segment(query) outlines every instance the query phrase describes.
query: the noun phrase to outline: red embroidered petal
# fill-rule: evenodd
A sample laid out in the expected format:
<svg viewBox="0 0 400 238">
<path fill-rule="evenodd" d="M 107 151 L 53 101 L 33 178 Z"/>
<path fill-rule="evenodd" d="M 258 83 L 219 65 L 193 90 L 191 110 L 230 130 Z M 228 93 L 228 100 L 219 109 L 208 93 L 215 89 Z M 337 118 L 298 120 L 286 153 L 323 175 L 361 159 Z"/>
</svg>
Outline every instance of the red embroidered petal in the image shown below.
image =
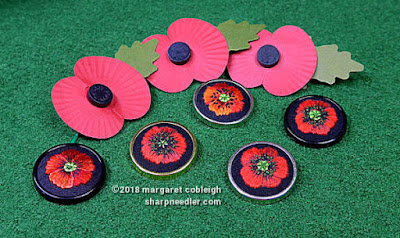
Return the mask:
<svg viewBox="0 0 400 238">
<path fill-rule="evenodd" d="M 315 102 L 313 100 L 307 99 L 309 100 L 306 100 L 301 103 L 296 111 L 296 113 L 302 112 L 303 111 L 307 109 L 307 108 L 315 105 Z"/>
<path fill-rule="evenodd" d="M 87 184 L 87 182 L 89 182 L 92 177 L 92 172 L 83 170 L 77 170 L 73 172 L 73 176 L 74 178 L 73 182 L 73 186 L 79 186 L 81 184 Z"/>
<path fill-rule="evenodd" d="M 52 99 L 55 110 L 63 121 L 74 130 L 86 136 L 101 139 L 112 137 L 119 132 L 123 125 L 124 119 L 115 113 L 112 109 L 113 108 L 112 103 L 109 107 L 101 108 L 95 106 L 90 103 L 86 97 L 88 88 L 86 84 L 76 77 L 68 77 L 70 78 L 65 78 L 57 82 L 52 89 Z"/>
<path fill-rule="evenodd" d="M 51 156 L 49 160 L 47 161 L 45 169 L 45 174 L 50 174 L 52 173 L 60 170 L 63 169 L 64 165 L 67 161 L 65 160 L 64 156 L 60 155 L 61 154 L 58 154 Z"/>
<path fill-rule="evenodd" d="M 182 135 L 175 131 L 175 132 L 171 134 L 171 138 L 172 136 L 177 142 L 176 146 L 173 149 L 173 150 L 179 157 L 176 161 L 180 159 L 180 158 L 186 151 L 187 146 L 186 141 L 186 140 Z"/>
<path fill-rule="evenodd" d="M 321 135 L 327 135 L 330 129 L 328 128 L 324 125 L 318 125 L 315 129 L 316 134 Z"/>
<path fill-rule="evenodd" d="M 275 163 L 275 171 L 273 174 L 274 177 L 277 177 L 281 179 L 285 179 L 288 175 L 289 171 L 287 162 L 285 158 L 278 156 L 273 159 L 273 160 Z"/>
<path fill-rule="evenodd" d="M 158 67 L 157 71 L 150 75 L 147 79 L 152 85 L 161 90 L 165 92 L 173 93 L 180 92 L 188 88 L 191 83 L 192 83 L 193 79 L 190 68 L 192 63 L 192 56 L 189 62 L 183 65 L 176 65 L 169 60 L 168 54 L 168 50 L 171 45 L 176 42 L 170 41 L 168 37 L 164 35 L 154 35 L 144 39 L 143 44 L 153 39 L 157 39 L 158 43 L 156 51 L 161 57 L 153 63 Z"/>
<path fill-rule="evenodd" d="M 241 169 L 240 173 L 242 178 L 246 185 L 251 187 L 254 188 L 258 188 L 261 186 L 263 178 L 263 176 L 257 175 L 255 174 L 249 166 L 245 166 Z"/>
<path fill-rule="evenodd" d="M 270 177 L 272 176 L 268 176 L 267 178 L 266 185 L 267 188 L 273 188 L 278 187 L 281 182 L 281 179 L 274 176 Z"/>
<path fill-rule="evenodd" d="M 92 159 L 87 155 L 82 153 L 78 154 L 80 155 L 75 156 L 74 160 L 72 162 L 76 163 L 78 165 L 78 169 L 90 172 L 95 170 L 95 166 Z"/>
<path fill-rule="evenodd" d="M 241 164 L 246 167 L 247 166 L 251 163 L 251 159 L 254 159 L 255 157 L 255 155 L 261 156 L 261 151 L 255 147 L 251 147 L 253 148 L 248 149 L 244 152 L 243 153 L 241 157 Z"/>
<path fill-rule="evenodd" d="M 62 156 L 64 161 L 67 162 L 68 162 L 77 155 L 81 154 L 80 153 L 78 150 L 72 149 L 68 149 L 70 150 L 66 150 L 61 152 L 61 156 Z"/>
<path fill-rule="evenodd" d="M 276 149 L 270 147 L 266 147 L 262 149 L 261 148 L 261 153 L 264 154 L 268 155 L 266 156 L 270 156 L 274 157 L 279 155 Z"/>
<path fill-rule="evenodd" d="M 142 154 L 145 159 L 157 164 L 157 165 L 161 163 L 166 164 L 178 161 L 186 151 L 187 146 L 185 138 L 179 133 L 175 129 L 167 127 L 160 127 L 154 126 L 145 134 L 141 142 L 142 146 L 141 151 Z M 176 141 L 175 148 L 171 148 L 172 153 L 164 154 L 158 154 L 153 150 L 151 146 L 154 143 L 150 141 L 156 134 L 162 132 L 169 133 L 172 138 Z"/>
<path fill-rule="evenodd" d="M 301 126 L 304 122 L 304 116 L 305 116 L 303 111 L 300 111 L 299 113 L 298 111 L 295 117 L 295 122 L 298 128 L 301 127 Z"/>
<path fill-rule="evenodd" d="M 59 172 L 54 172 L 50 174 L 49 179 L 52 183 L 59 187 L 63 189 L 66 188 L 72 188 L 73 186 L 73 182 L 74 178 L 73 178 L 72 174 L 61 171 L 57 171 Z"/>
</svg>

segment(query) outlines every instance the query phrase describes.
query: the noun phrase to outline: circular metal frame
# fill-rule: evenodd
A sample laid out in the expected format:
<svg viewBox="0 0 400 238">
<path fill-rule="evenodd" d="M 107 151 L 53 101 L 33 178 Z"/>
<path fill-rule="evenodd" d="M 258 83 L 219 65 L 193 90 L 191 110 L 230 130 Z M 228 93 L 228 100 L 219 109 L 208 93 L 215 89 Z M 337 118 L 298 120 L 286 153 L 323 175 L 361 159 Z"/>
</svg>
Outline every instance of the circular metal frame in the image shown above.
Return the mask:
<svg viewBox="0 0 400 238">
<path fill-rule="evenodd" d="M 147 125 L 138 130 L 135 134 L 131 140 L 129 147 L 130 155 L 133 162 L 136 167 L 139 171 L 149 175 L 157 176 L 164 177 L 162 176 L 167 176 L 176 175 L 185 171 L 189 168 L 192 163 L 193 162 L 197 152 L 197 142 L 193 134 L 184 126 L 178 123 L 169 121 L 157 121 L 159 122 L 154 122 Z M 193 142 L 193 147 L 192 154 L 187 163 L 178 169 L 173 171 L 161 173 L 154 172 L 146 169 L 138 163 L 134 155 L 133 146 L 138 136 L 139 135 L 145 130 L 153 126 L 162 123 L 166 123 L 171 124 L 177 126 L 181 128 L 186 132 L 187 132 Z"/>
<path fill-rule="evenodd" d="M 193 98 L 193 104 L 197 113 L 205 120 L 214 124 L 221 125 L 235 125 L 245 121 L 250 115 L 253 110 L 254 106 L 254 99 L 251 93 L 244 87 L 240 84 L 234 81 L 225 79 L 215 79 L 204 83 L 198 87 L 194 93 Z M 248 111 L 245 115 L 245 116 L 238 120 L 230 122 L 220 122 L 209 118 L 204 115 L 198 108 L 196 104 L 196 98 L 200 90 L 206 86 L 207 86 L 212 83 L 216 83 L 214 82 L 226 82 L 234 84 L 242 89 L 249 96 L 250 102 L 250 106 Z"/>
<path fill-rule="evenodd" d="M 228 166 L 228 173 L 229 179 L 231 183 L 237 192 L 238 192 L 242 195 L 248 198 L 257 200 L 262 201 L 266 201 L 273 202 L 278 201 L 286 196 L 292 188 L 296 180 L 297 174 L 297 168 L 296 163 L 294 159 L 290 153 L 284 148 L 281 146 L 274 143 L 262 141 L 256 141 L 258 142 L 253 142 L 245 145 L 240 148 L 234 153 L 230 159 Z M 232 166 L 233 162 L 236 158 L 236 157 L 240 152 L 249 147 L 254 145 L 258 145 L 260 144 L 271 145 L 283 151 L 289 158 L 293 166 L 293 177 L 290 183 L 287 188 L 286 188 L 281 192 L 275 195 L 269 196 L 256 196 L 248 193 L 242 190 L 236 183 L 232 175 Z"/>
</svg>

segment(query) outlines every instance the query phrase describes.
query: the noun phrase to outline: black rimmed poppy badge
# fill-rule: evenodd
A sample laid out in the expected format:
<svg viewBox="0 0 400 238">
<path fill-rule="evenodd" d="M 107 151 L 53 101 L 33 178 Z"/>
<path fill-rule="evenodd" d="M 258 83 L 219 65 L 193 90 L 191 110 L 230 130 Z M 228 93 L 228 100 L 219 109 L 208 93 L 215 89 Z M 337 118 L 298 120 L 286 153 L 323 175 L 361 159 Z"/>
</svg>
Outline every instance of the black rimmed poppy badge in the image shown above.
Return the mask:
<svg viewBox="0 0 400 238">
<path fill-rule="evenodd" d="M 194 160 L 197 148 L 197 143 L 195 138 L 191 132 L 186 127 L 174 122 L 163 121 L 152 123 L 140 129 L 133 137 L 130 144 L 130 152 L 132 160 L 135 166 L 140 172 L 153 178 L 165 178 L 180 174 L 186 171 L 190 166 Z"/>
<path fill-rule="evenodd" d="M 284 119 L 284 123 L 287 134 L 298 143 L 311 147 L 324 147 L 332 145 L 340 141 L 345 133 L 346 129 L 347 121 L 345 113 L 338 103 L 329 98 L 321 96 L 306 96 L 297 99 L 290 104 L 286 111 Z"/>
<path fill-rule="evenodd" d="M 254 105 L 254 101 L 252 96 L 248 90 L 238 83 L 230 80 L 222 79 L 216 79 L 202 84 L 195 92 L 193 98 L 193 103 L 196 111 L 207 124 L 212 125 L 236 125 L 246 120 L 252 112 Z"/>
<path fill-rule="evenodd" d="M 88 199 L 97 193 L 101 188 L 105 179 L 105 168 L 104 161 L 96 151 L 86 146 L 78 144 L 63 144 L 54 147 L 46 151 L 39 157 L 34 166 L 33 173 L 33 180 L 37 190 L 42 195 L 47 199 L 53 202 L 64 204 L 74 204 Z"/>
<path fill-rule="evenodd" d="M 297 172 L 296 164 L 292 156 L 287 150 L 280 146 L 270 142 L 253 142 L 242 147 L 234 153 L 229 162 L 228 169 L 228 173 L 229 179 L 236 191 L 247 198 L 258 201 L 268 203 L 272 203 L 280 200 L 287 195 L 295 183 Z"/>
</svg>

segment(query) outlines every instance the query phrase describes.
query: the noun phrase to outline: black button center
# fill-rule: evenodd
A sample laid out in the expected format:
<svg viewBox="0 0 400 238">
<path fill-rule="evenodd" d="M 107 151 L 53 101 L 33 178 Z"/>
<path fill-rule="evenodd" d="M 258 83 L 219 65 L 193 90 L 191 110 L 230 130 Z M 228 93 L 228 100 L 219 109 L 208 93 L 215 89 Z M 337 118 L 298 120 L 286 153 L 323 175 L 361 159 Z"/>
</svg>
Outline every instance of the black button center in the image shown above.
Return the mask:
<svg viewBox="0 0 400 238">
<path fill-rule="evenodd" d="M 113 97 L 113 93 L 112 92 L 107 86 L 100 84 L 93 84 L 89 89 L 87 93 L 87 97 L 90 102 L 95 106 L 103 108 L 109 106 L 112 101 Z"/>
<path fill-rule="evenodd" d="M 186 43 L 180 42 L 176 42 L 169 47 L 168 52 L 169 59 L 175 64 L 180 65 L 182 65 L 189 61 L 189 59 L 191 55 L 191 51 L 189 47 Z"/>
<path fill-rule="evenodd" d="M 279 52 L 276 47 L 275 47 L 271 45 L 265 45 L 259 49 L 257 53 L 257 59 L 261 66 L 262 65 L 264 67 L 272 67 L 276 65 L 278 63 L 280 56 Z"/>
</svg>

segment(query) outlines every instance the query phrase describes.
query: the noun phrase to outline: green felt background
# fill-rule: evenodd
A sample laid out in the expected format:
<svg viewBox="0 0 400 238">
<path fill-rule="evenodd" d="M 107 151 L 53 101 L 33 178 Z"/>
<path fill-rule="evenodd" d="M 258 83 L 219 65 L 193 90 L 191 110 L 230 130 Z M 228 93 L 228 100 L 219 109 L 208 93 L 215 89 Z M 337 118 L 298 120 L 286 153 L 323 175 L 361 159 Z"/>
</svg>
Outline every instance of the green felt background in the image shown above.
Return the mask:
<svg viewBox="0 0 400 238">
<path fill-rule="evenodd" d="M 22 236 L 103 235 L 166 236 L 200 236 L 299 237 L 314 236 L 325 237 L 352 236 L 395 237 L 400 235 L 399 142 L 399 17 L 399 1 L 218 1 L 98 1 L 0 1 L 0 94 L 1 100 L 0 183 L 1 199 L 0 236 L 18 235 Z M 96 55 L 112 57 L 122 44 L 130 45 L 153 34 L 165 34 L 169 25 L 177 19 L 184 17 L 200 18 L 216 25 L 229 19 L 239 22 L 245 20 L 255 24 L 264 23 L 271 32 L 286 24 L 299 25 L 312 37 L 316 45 L 337 43 L 340 50 L 350 51 L 354 59 L 365 65 L 365 72 L 353 74 L 350 79 L 331 86 L 310 82 L 307 89 L 287 97 L 274 97 L 261 88 L 250 89 L 255 99 L 255 108 L 251 119 L 242 127 L 232 130 L 218 130 L 206 126 L 192 114 L 191 96 L 200 83 L 195 82 L 186 91 L 175 94 L 164 93 L 151 86 L 152 106 L 144 118 L 134 121 L 126 121 L 121 132 L 109 140 L 96 140 L 80 137 L 77 141 L 95 149 L 105 158 L 108 176 L 102 191 L 90 200 L 74 206 L 62 206 L 47 201 L 36 192 L 32 180 L 32 171 L 35 160 L 48 148 L 71 140 L 75 132 L 62 122 L 53 108 L 50 95 L 53 85 L 62 78 L 72 76 L 75 62 L 85 56 Z M 291 152 L 298 164 L 298 180 L 291 195 L 279 203 L 265 206 L 244 201 L 231 190 L 226 173 L 229 158 L 241 145 L 258 140 L 270 141 L 281 145 Z M 186 125 L 199 140 L 198 162 L 186 173 L 176 179 L 164 181 L 149 179 L 134 170 L 129 154 L 128 146 L 132 136 L 142 126 L 158 120 L 172 120 Z M 307 94 L 319 94 L 330 97 L 340 103 L 348 115 L 348 130 L 341 143 L 329 148 L 319 149 L 305 148 L 290 140 L 283 128 L 284 110 L 292 100 Z M 223 193 L 213 196 L 206 194 L 180 195 L 114 194 L 111 190 L 112 185 L 151 187 L 171 187 L 220 186 Z M 182 207 L 163 207 L 145 206 L 144 199 L 184 199 L 188 197 L 196 199 L 221 199 L 222 206 Z"/>
</svg>

